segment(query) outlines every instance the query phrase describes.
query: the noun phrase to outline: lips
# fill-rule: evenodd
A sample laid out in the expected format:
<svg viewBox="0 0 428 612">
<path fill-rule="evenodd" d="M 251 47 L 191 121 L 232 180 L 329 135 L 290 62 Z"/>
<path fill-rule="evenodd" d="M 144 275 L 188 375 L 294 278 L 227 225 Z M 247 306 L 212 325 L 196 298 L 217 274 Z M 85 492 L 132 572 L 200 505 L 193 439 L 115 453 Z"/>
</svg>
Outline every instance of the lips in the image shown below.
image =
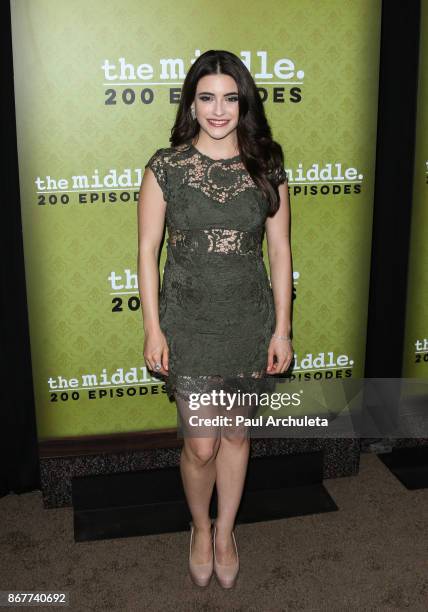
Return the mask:
<svg viewBox="0 0 428 612">
<path fill-rule="evenodd" d="M 207 119 L 208 123 L 214 127 L 222 127 L 226 125 L 229 121 L 230 120 L 215 121 L 217 120 L 211 120 Z"/>
</svg>

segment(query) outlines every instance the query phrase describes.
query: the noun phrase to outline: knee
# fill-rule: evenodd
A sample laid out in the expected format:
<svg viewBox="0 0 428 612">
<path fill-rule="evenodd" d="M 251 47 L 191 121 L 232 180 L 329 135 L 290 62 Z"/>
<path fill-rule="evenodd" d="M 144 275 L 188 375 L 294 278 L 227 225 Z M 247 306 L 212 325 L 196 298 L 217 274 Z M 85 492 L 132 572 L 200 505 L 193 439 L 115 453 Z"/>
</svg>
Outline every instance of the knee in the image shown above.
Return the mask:
<svg viewBox="0 0 428 612">
<path fill-rule="evenodd" d="M 201 465 L 204 465 L 213 460 L 217 454 L 218 446 L 217 440 L 212 441 L 207 439 L 201 442 L 189 439 L 185 445 L 186 452 L 188 456 L 192 461 L 197 463 Z"/>
</svg>

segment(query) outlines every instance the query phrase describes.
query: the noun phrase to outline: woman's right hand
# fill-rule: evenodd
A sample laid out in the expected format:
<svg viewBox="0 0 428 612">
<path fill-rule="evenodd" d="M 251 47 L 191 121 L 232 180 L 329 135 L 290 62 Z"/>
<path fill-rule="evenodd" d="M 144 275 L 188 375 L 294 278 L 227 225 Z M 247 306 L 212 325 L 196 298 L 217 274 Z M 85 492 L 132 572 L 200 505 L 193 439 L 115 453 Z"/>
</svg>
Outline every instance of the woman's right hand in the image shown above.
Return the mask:
<svg viewBox="0 0 428 612">
<path fill-rule="evenodd" d="M 155 331 L 149 331 L 145 333 L 144 347 L 143 352 L 144 358 L 148 369 L 156 373 L 160 373 L 164 375 L 168 375 L 169 359 L 169 351 L 166 338 L 163 332 L 160 329 Z M 154 368 L 156 363 L 161 364 L 161 368 L 157 370 Z"/>
</svg>

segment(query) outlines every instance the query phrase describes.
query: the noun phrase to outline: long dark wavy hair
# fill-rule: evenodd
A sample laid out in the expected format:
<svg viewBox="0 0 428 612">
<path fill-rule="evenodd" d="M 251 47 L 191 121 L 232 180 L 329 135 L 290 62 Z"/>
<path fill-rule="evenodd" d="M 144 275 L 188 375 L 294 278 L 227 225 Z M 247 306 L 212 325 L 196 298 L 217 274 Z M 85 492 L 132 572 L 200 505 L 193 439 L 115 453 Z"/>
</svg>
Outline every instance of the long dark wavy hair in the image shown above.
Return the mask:
<svg viewBox="0 0 428 612">
<path fill-rule="evenodd" d="M 223 50 L 209 50 L 199 56 L 190 68 L 183 83 L 182 93 L 174 125 L 171 131 L 170 143 L 174 147 L 185 143 L 190 144 L 200 129 L 197 119 L 193 119 L 191 113 L 191 105 L 194 100 L 198 81 L 204 76 L 214 74 L 228 74 L 237 82 L 238 90 L 239 117 L 237 127 L 237 140 L 242 161 L 256 185 L 260 188 L 267 200 L 269 207 L 268 215 L 273 216 L 279 207 L 279 192 L 275 177 L 278 170 L 284 163 L 284 155 L 281 145 L 272 139 L 271 129 L 266 117 L 263 103 L 251 74 L 240 58 L 233 53 Z"/>
</svg>

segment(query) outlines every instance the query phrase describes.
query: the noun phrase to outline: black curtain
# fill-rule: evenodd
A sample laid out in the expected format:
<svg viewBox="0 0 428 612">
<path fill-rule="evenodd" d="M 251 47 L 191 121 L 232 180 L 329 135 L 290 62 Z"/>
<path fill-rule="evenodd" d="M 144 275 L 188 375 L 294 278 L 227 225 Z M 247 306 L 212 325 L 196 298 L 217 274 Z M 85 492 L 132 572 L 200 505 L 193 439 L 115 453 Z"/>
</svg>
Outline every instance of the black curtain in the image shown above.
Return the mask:
<svg viewBox="0 0 428 612">
<path fill-rule="evenodd" d="M 40 488 L 38 454 L 28 322 L 19 187 L 12 56 L 10 7 L 9 2 L 1 2 L 1 47 L 2 77 L 1 111 L 3 152 L 2 177 L 2 244 L 3 248 L 2 301 L 2 318 L 3 390 L 0 429 L 0 495 L 3 496 L 10 492 L 20 493 L 27 492 Z"/>
<path fill-rule="evenodd" d="M 365 378 L 401 378 L 403 361 L 409 249 L 411 224 L 415 139 L 418 69 L 420 14 L 420 0 L 383 0 L 382 12 L 377 141 L 371 267 L 365 371 Z"/>
</svg>

